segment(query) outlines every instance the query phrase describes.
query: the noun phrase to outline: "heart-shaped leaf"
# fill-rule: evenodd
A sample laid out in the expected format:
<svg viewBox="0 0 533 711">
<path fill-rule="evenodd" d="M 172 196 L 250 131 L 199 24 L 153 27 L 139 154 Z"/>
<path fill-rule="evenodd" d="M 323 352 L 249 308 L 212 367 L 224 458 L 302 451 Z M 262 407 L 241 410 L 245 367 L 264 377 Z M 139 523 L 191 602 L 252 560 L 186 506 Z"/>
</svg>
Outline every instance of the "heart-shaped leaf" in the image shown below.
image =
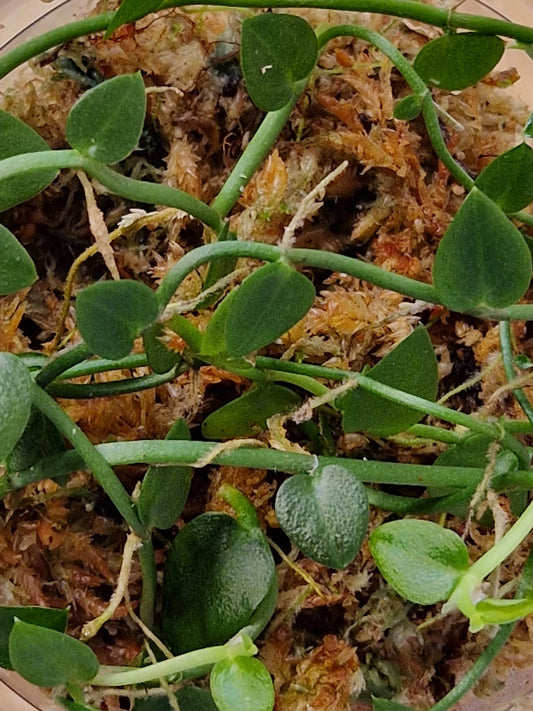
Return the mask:
<svg viewBox="0 0 533 711">
<path fill-rule="evenodd" d="M 0 160 L 13 156 L 21 155 L 21 166 L 23 162 L 22 154 L 31 153 L 50 150 L 48 145 L 41 136 L 21 120 L 4 111 L 0 111 Z M 57 170 L 39 170 L 4 180 L 0 179 L 0 212 L 23 202 L 36 195 L 49 185 L 57 175 Z"/>
<path fill-rule="evenodd" d="M 267 425 L 267 419 L 277 413 L 285 413 L 296 407 L 302 401 L 291 389 L 271 383 L 263 383 L 253 387 L 242 396 L 226 404 L 208 416 L 202 424 L 202 435 L 207 439 L 225 439 L 251 436 L 265 429 Z"/>
<path fill-rule="evenodd" d="M 533 150 L 525 142 L 502 154 L 490 163 L 480 174 L 475 182 L 476 186 L 497 204 L 504 212 L 511 213 L 524 209 L 533 199 Z"/>
<path fill-rule="evenodd" d="M 281 485 L 276 497 L 275 508 L 280 525 L 291 540 L 306 556 L 324 565 L 341 570 L 351 563 L 359 551 L 367 530 L 369 514 L 368 500 L 364 486 L 351 472 L 339 465 L 328 465 L 309 474 L 292 476 Z"/>
<path fill-rule="evenodd" d="M 97 355 L 114 361 L 127 356 L 131 351 L 134 339 L 157 318 L 158 304 L 155 294 L 144 284 L 130 280 L 96 283 L 81 291 L 76 298 L 76 315 L 78 327 L 87 345 Z"/>
<path fill-rule="evenodd" d="M 468 551 L 464 542 L 456 533 L 430 521 L 411 519 L 404 519 L 385 523 L 374 530 L 369 539 L 371 552 L 384 578 L 399 595 L 412 602 L 425 605 L 430 605 L 448 598 L 468 567 Z"/>
<path fill-rule="evenodd" d="M 33 383 L 29 372 L 25 365 L 15 355 L 8 353 L 0 353 L 0 462 L 4 461 L 12 451 L 25 429 L 30 416 L 32 401 L 31 392 Z"/>
<path fill-rule="evenodd" d="M 227 642 L 237 632 L 251 623 L 255 611 L 269 594 L 276 575 L 274 562 L 266 538 L 257 526 L 245 527 L 226 513 L 204 513 L 185 525 L 176 536 L 169 550 L 166 563 L 163 586 L 162 630 L 165 639 L 173 651 L 179 653 Z M 272 615 L 272 608 L 264 614 Z"/>
<path fill-rule="evenodd" d="M 27 681 L 41 687 L 52 687 L 72 682 L 86 682 L 93 678 L 99 670 L 99 662 L 93 651 L 86 645 L 76 639 L 58 631 L 16 620 L 9 638 L 9 654 L 12 667 Z"/>
<path fill-rule="evenodd" d="M 146 95 L 142 75 L 138 72 L 134 74 L 118 76 L 101 83 L 84 93 L 72 108 L 67 119 L 66 130 L 67 140 L 73 148 L 95 160 L 108 164 L 116 163 L 124 159 L 137 147 L 143 128 L 146 109 Z"/>
<path fill-rule="evenodd" d="M 505 47 L 503 40 L 496 36 L 465 32 L 467 33 L 450 33 L 435 39 L 424 46 L 415 59 L 414 66 L 415 70 L 428 85 L 451 91 L 462 90 L 473 85 L 485 77 L 496 65 L 502 57 Z"/>
<path fill-rule="evenodd" d="M 225 659 L 216 663 L 210 674 L 210 689 L 217 708 L 222 711 L 273 711 L 275 694 L 272 680 L 266 668 L 257 658 L 239 656 L 232 659 Z"/>
<path fill-rule="evenodd" d="M 275 111 L 286 105 L 293 97 L 297 90 L 296 84 L 307 77 L 313 69 L 317 60 L 318 52 L 316 35 L 310 25 L 303 19 L 297 16 L 278 13 L 265 13 L 246 20 L 242 23 L 241 64 L 248 91 L 253 102 L 260 108 L 266 111 Z"/>
<path fill-rule="evenodd" d="M 150 13 L 155 12 L 161 8 L 165 4 L 165 0 L 124 0 L 116 12 L 107 29 L 105 37 L 108 38 L 117 29 L 123 25 L 133 22 L 141 18 Z"/>
<path fill-rule="evenodd" d="M 9 657 L 9 637 L 16 619 L 29 623 L 63 632 L 66 630 L 68 613 L 68 609 L 57 609 L 29 606 L 5 606 L 0 608 L 0 666 L 9 669 L 13 669 Z"/>
<path fill-rule="evenodd" d="M 313 303 L 315 292 L 313 285 L 309 279 L 290 267 L 280 262 L 274 262 L 262 266 L 246 278 L 238 289 L 231 292 L 221 303 L 211 319 L 205 332 L 202 347 L 202 354 L 215 356 L 223 354 L 233 357 L 247 355 L 271 343 L 281 336 L 299 321 L 307 312 Z"/>
<path fill-rule="evenodd" d="M 144 477 L 137 505 L 139 516 L 143 524 L 150 528 L 168 529 L 176 522 L 182 511 L 188 496 L 193 472 L 191 467 L 168 465 L 166 466 L 150 466 Z M 165 440 L 190 440 L 190 433 L 185 420 L 181 419 L 176 421 L 169 431 Z"/>
<path fill-rule="evenodd" d="M 477 188 L 473 188 L 448 228 L 437 249 L 433 270 L 433 278 L 436 291 L 443 304 L 452 310 L 468 312 L 480 307 L 502 308 L 513 304 L 523 296 L 529 285 L 532 267 L 531 254 L 521 234 L 494 202 Z"/>
<path fill-rule="evenodd" d="M 419 327 L 400 343 L 365 375 L 369 378 L 411 394 L 433 401 L 437 393 L 438 383 L 437 362 L 429 336 L 425 328 Z M 366 431 L 377 436 L 388 436 L 405 430 L 420 420 L 422 415 L 409 407 L 387 401 L 375 394 L 357 388 L 340 399 L 339 406 L 343 411 L 343 428 L 345 432 Z"/>
<path fill-rule="evenodd" d="M 29 255 L 16 238 L 7 228 L 0 224 L 0 295 L 4 295 L 12 293 L 29 286 L 37 279 L 37 273 L 33 262 Z"/>
</svg>

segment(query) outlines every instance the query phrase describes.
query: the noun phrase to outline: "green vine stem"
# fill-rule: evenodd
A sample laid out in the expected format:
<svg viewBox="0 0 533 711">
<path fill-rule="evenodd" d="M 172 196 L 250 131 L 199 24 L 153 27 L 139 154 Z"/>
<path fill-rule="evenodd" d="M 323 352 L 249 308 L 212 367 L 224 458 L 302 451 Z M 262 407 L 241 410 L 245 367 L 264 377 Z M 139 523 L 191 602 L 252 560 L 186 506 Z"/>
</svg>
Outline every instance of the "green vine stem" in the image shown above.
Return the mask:
<svg viewBox="0 0 533 711">
<path fill-rule="evenodd" d="M 60 377 L 66 371 L 84 361 L 92 355 L 90 349 L 83 343 L 64 351 L 59 355 L 49 361 L 35 377 L 35 381 L 41 388 L 45 388 L 54 380 Z"/>
<path fill-rule="evenodd" d="M 243 635 L 239 635 L 224 645 L 204 648 L 196 650 L 141 668 L 116 667 L 102 666 L 99 673 L 91 680 L 91 684 L 97 686 L 110 686 L 114 687 L 145 683 L 165 678 L 183 674 L 193 669 L 212 666 L 221 660 L 234 658 L 238 656 L 250 657 L 256 654 L 258 650 L 249 637 Z"/>
<path fill-rule="evenodd" d="M 156 387 L 171 381 L 178 375 L 178 368 L 175 368 L 163 374 L 154 373 L 134 378 L 126 378 L 121 380 L 101 382 L 86 384 L 76 384 L 59 382 L 51 384 L 47 389 L 48 394 L 57 398 L 90 399 L 102 397 L 107 397 L 138 392 Z"/>
<path fill-rule="evenodd" d="M 244 5 L 249 8 L 316 8 L 378 13 L 415 20 L 443 28 L 459 28 L 512 38 L 524 44 L 533 44 L 533 28 L 499 19 L 490 18 L 472 14 L 453 12 L 444 9 L 427 6 L 415 0 L 270 0 L 248 0 Z M 107 13 L 71 23 L 45 33 L 38 38 L 32 39 L 8 52 L 0 60 L 0 79 L 22 63 L 58 45 L 84 35 L 106 30 L 115 13 Z M 204 5 L 204 0 L 181 1 L 169 0 L 163 4 L 164 8 Z M 234 0 L 214 0 L 213 6 L 232 8 L 236 5 Z"/>
<path fill-rule="evenodd" d="M 510 323 L 505 321 L 499 323 L 500 339 L 500 344 L 505 374 L 510 383 L 516 378 L 513 362 L 513 354 L 511 332 L 511 328 Z M 533 423 L 533 407 L 529 400 L 521 388 L 516 388 L 513 391 L 517 401 L 531 423 Z"/>
<path fill-rule="evenodd" d="M 122 175 L 107 166 L 79 153 L 71 148 L 64 150 L 54 150 L 15 155 L 0 161 L 0 180 L 8 180 L 13 177 L 26 174 L 43 169 L 82 169 L 101 183 L 112 192 L 125 198 L 138 202 L 153 204 L 162 204 L 180 209 L 203 222 L 218 234 L 223 231 L 224 223 L 218 213 L 203 202 L 183 191 L 166 185 L 137 180 Z"/>
<path fill-rule="evenodd" d="M 144 367 L 148 365 L 147 357 L 145 353 L 136 353 L 119 360 L 113 360 L 98 358 L 80 363 L 69 368 L 56 377 L 57 380 L 69 379 L 89 375 L 117 370 L 129 370 Z"/>
<path fill-rule="evenodd" d="M 86 467 L 91 470 L 97 480 L 131 529 L 144 541 L 147 537 L 147 531 L 141 523 L 130 498 L 120 481 L 104 457 L 81 430 L 52 398 L 38 386 L 34 385 L 32 393 L 33 405 L 45 415 L 58 429 L 61 433 L 72 445 Z"/>
<path fill-rule="evenodd" d="M 307 474 L 318 464 L 323 467 L 334 464 L 341 465 L 350 471 L 362 481 L 372 484 L 385 484 L 436 487 L 448 486 L 460 489 L 475 487 L 483 477 L 484 468 L 452 467 L 436 465 L 409 464 L 296 453 L 266 448 L 245 446 L 224 451 L 219 442 L 138 440 L 125 442 L 113 442 L 95 445 L 94 449 L 106 462 L 109 467 L 133 464 L 173 464 L 187 466 L 205 466 L 206 462 L 218 465 L 229 465 L 238 467 L 267 469 L 295 474 Z M 2 497 L 11 491 L 44 478 L 54 478 L 88 466 L 77 451 L 69 451 L 42 459 L 27 469 L 0 477 L 0 493 Z M 518 477 L 529 472 L 512 472 Z"/>
</svg>

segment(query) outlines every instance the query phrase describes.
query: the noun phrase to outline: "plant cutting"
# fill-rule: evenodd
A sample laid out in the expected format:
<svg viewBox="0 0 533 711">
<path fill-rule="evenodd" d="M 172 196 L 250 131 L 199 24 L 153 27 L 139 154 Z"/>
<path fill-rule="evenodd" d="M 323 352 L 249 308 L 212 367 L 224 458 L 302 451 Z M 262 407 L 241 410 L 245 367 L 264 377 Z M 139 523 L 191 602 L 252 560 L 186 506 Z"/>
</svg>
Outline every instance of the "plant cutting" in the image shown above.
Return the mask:
<svg viewBox="0 0 533 711">
<path fill-rule="evenodd" d="M 533 28 L 408 0 L 327 0 L 229 5 L 221 0 L 210 6 L 166 0 L 125 0 L 118 6 L 102 2 L 92 15 L 32 39 L 0 57 L 0 78 L 15 72 L 25 91 L 5 91 L 0 118 L 0 279 L 2 334 L 0 361 L 0 491 L 2 496 L 0 664 L 45 689 L 66 709 L 269 711 L 275 708 L 450 709 L 478 682 L 503 646 L 526 634 L 525 618 L 533 612 L 531 465 L 531 322 L 533 121 L 524 107 L 505 92 L 516 76 L 494 69 L 506 50 L 533 53 Z M 512 651 L 503 652 L 502 671 L 513 664 Z M 464 646 L 477 652 L 474 661 L 461 653 Z"/>
</svg>

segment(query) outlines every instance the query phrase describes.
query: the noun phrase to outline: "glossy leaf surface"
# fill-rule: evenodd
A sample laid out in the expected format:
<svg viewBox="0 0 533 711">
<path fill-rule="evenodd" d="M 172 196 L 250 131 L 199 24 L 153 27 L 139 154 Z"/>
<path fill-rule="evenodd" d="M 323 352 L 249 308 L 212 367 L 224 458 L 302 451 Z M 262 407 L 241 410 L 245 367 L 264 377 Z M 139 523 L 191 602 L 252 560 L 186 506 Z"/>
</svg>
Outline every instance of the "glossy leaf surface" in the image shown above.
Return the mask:
<svg viewBox="0 0 533 711">
<path fill-rule="evenodd" d="M 40 135 L 21 120 L 4 111 L 0 111 L 0 160 L 21 154 L 38 152 L 50 150 L 48 145 Z M 29 173 L 25 173 L 5 180 L 0 180 L 0 212 L 4 211 L 31 198 L 39 193 L 51 183 L 57 175 L 57 170 L 40 170 Z"/>
<path fill-rule="evenodd" d="M 0 295 L 7 295 L 29 286 L 37 279 L 37 274 L 34 263 L 28 253 L 12 233 L 0 223 Z"/>
<path fill-rule="evenodd" d="M 384 578 L 399 595 L 412 602 L 427 605 L 447 599 L 468 567 L 468 552 L 465 544 L 457 534 L 430 521 L 411 519 L 390 521 L 378 527 L 372 533 L 369 540 L 371 552 Z"/>
<path fill-rule="evenodd" d="M 31 394 L 32 380 L 29 372 L 25 365 L 16 356 L 9 353 L 0 353 L 0 462 L 3 462 L 12 451 L 25 429 L 30 416 L 32 400 Z"/>
<path fill-rule="evenodd" d="M 125 357 L 130 353 L 135 338 L 156 319 L 158 312 L 158 304 L 154 293 L 143 283 L 130 280 L 122 280 L 113 282 L 102 282 L 91 285 L 79 293 L 76 299 L 76 315 L 78 327 L 87 345 L 96 355 L 114 360 Z"/>
<path fill-rule="evenodd" d="M 210 684 L 211 692 L 217 708 L 222 711 L 272 711 L 274 704 L 274 687 L 269 672 L 257 658 L 241 656 L 219 661 L 213 668 L 210 675 Z"/>
<path fill-rule="evenodd" d="M 215 355 L 226 354 L 232 357 L 244 356 L 273 342 L 303 318 L 313 303 L 315 292 L 312 282 L 295 270 L 280 262 L 273 262 L 265 265 L 256 270 L 243 281 L 239 288 L 231 292 L 218 307 L 208 325 L 203 340 L 202 355 Z"/>
<path fill-rule="evenodd" d="M 181 513 L 188 497 L 193 471 L 192 467 L 166 465 L 164 466 L 150 466 L 144 477 L 137 505 L 140 518 L 143 524 L 150 528 L 166 529 L 174 525 Z M 166 440 L 191 440 L 190 433 L 185 421 L 181 418 L 172 426 L 167 435 Z"/>
<path fill-rule="evenodd" d="M 359 550 L 366 534 L 368 524 L 369 510 L 366 492 L 362 483 L 350 472 L 342 466 L 330 465 L 316 470 L 310 474 L 296 475 L 284 481 L 277 493 L 275 505 L 276 514 L 281 527 L 295 545 L 308 557 L 324 565 L 338 569 L 344 568 L 353 561 Z"/>
<path fill-rule="evenodd" d="M 264 383 L 253 387 L 243 395 L 223 406 L 209 415 L 202 424 L 202 435 L 207 439 L 227 439 L 237 437 L 247 437 L 258 433 L 267 427 L 267 419 L 277 413 L 285 413 L 296 407 L 302 400 L 289 388 L 271 383 Z"/>
<path fill-rule="evenodd" d="M 104 82 L 85 92 L 72 108 L 67 119 L 66 130 L 67 139 L 70 145 L 81 153 L 100 162 L 108 164 L 116 163 L 124 159 L 137 147 L 143 128 L 146 109 L 146 95 L 143 81 L 140 73 L 118 76 Z"/>
<path fill-rule="evenodd" d="M 9 656 L 14 669 L 28 681 L 38 686 L 51 687 L 71 682 L 87 682 L 98 673 L 99 665 L 97 657 L 89 647 L 76 639 L 58 631 L 16 620 L 9 638 Z"/>
<path fill-rule="evenodd" d="M 13 669 L 9 657 L 9 636 L 12 630 L 16 618 L 28 623 L 45 627 L 61 632 L 66 631 L 68 613 L 68 609 L 57 609 L 29 606 L 4 606 L 0 608 L 0 666 L 9 669 Z"/>
<path fill-rule="evenodd" d="M 366 376 L 384 384 L 429 400 L 435 400 L 438 385 L 437 362 L 429 336 L 425 328 L 419 327 L 400 343 L 376 365 L 366 373 Z M 387 436 L 403 431 L 420 420 L 423 415 L 404 405 L 391 402 L 372 393 L 366 392 L 361 388 L 355 388 L 340 399 L 339 405 L 343 412 L 343 428 L 345 432 L 366 431 L 377 436 Z"/>
<path fill-rule="evenodd" d="M 276 575 L 272 554 L 261 530 L 256 527 L 246 528 L 229 515 L 221 513 L 206 513 L 195 518 L 179 531 L 169 550 L 164 574 L 162 628 L 164 638 L 175 653 L 182 653 L 193 649 L 225 643 L 237 632 L 250 623 L 254 613 L 267 594 Z"/>
<path fill-rule="evenodd" d="M 533 199 L 533 150 L 525 142 L 500 155 L 483 170 L 475 181 L 476 186 L 497 204 L 504 212 L 511 213 L 521 210 L 530 204 Z"/>
<path fill-rule="evenodd" d="M 437 250 L 433 270 L 434 284 L 439 297 L 446 306 L 452 310 L 468 312 L 479 307 L 502 308 L 513 304 L 521 298 L 528 288 L 531 277 L 531 254 L 521 234 L 494 202 L 475 187 L 463 203 L 441 241 Z"/>
<path fill-rule="evenodd" d="M 426 44 L 418 54 L 414 63 L 415 70 L 426 83 L 432 86 L 451 91 L 462 90 L 475 84 L 486 76 L 496 65 L 502 57 L 505 47 L 503 40 L 496 36 L 488 36 L 476 33 L 450 33 L 437 38 Z"/>
<path fill-rule="evenodd" d="M 286 105 L 292 98 L 297 90 L 296 84 L 307 77 L 316 65 L 318 51 L 316 35 L 310 25 L 303 19 L 296 16 L 279 13 L 264 13 L 246 20 L 242 23 L 241 64 L 248 91 L 253 102 L 260 108 L 266 111 L 275 111 Z"/>
</svg>

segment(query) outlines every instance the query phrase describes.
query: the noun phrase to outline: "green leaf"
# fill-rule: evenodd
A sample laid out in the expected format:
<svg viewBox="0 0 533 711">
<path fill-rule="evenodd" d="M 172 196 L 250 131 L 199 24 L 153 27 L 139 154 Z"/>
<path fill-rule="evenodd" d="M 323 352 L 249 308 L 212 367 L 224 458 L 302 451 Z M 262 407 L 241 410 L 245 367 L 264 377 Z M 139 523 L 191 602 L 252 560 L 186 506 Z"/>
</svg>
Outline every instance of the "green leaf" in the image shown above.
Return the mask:
<svg viewBox="0 0 533 711">
<path fill-rule="evenodd" d="M 285 481 L 278 490 L 275 503 L 276 514 L 281 527 L 295 545 L 308 557 L 331 568 L 341 569 L 350 564 L 358 553 L 367 531 L 369 512 L 367 496 L 364 486 L 351 472 L 339 465 L 330 465 L 316 470 L 308 474 L 293 476 Z"/>
<path fill-rule="evenodd" d="M 429 400 L 434 400 L 437 393 L 438 383 L 437 362 L 429 336 L 425 328 L 419 327 L 400 343 L 375 366 L 367 372 L 366 376 L 381 383 Z M 343 411 L 343 428 L 345 432 L 366 431 L 376 436 L 388 436 L 405 430 L 420 420 L 423 415 L 407 406 L 387 401 L 377 395 L 357 388 L 339 399 L 339 406 Z"/>
<path fill-rule="evenodd" d="M 168 372 L 183 359 L 181 354 L 166 347 L 160 339 L 163 335 L 165 330 L 165 326 L 159 322 L 156 322 L 143 332 L 143 344 L 149 365 L 154 372 L 163 374 Z"/>
<path fill-rule="evenodd" d="M 505 47 L 503 40 L 496 36 L 465 32 L 465 33 L 451 33 L 435 39 L 424 46 L 415 59 L 414 69 L 428 85 L 451 91 L 462 90 L 475 84 L 486 76 L 496 65 L 502 57 Z"/>
<path fill-rule="evenodd" d="M 118 76 L 101 83 L 84 93 L 72 108 L 67 119 L 66 128 L 67 140 L 73 148 L 95 160 L 107 164 L 117 163 L 125 158 L 137 147 L 143 128 L 146 110 L 146 96 L 142 75 L 138 72 L 134 74 Z"/>
<path fill-rule="evenodd" d="M 523 618 L 533 612 L 533 594 L 530 593 L 526 598 L 520 599 L 486 599 L 482 600 L 476 604 L 476 611 L 481 614 L 483 624 L 490 625 L 498 625 L 513 622 Z"/>
<path fill-rule="evenodd" d="M 466 312 L 482 307 L 502 308 L 513 304 L 523 296 L 529 286 L 532 265 L 530 252 L 521 234 L 495 203 L 477 188 L 473 188 L 448 228 L 437 249 L 433 270 L 433 278 L 436 291 L 443 304 L 452 310 Z"/>
<path fill-rule="evenodd" d="M 188 686 L 180 689 L 176 692 L 176 697 L 180 711 L 218 711 L 217 707 L 214 702 L 211 695 L 207 690 L 192 686 Z M 132 711 L 174 711 L 166 695 L 164 696 L 154 696 L 136 699 Z"/>
<path fill-rule="evenodd" d="M 273 682 L 267 670 L 257 658 L 240 656 L 232 659 L 224 659 L 215 664 L 210 676 L 210 685 L 212 696 L 219 711 L 273 711 L 275 696 Z"/>
<path fill-rule="evenodd" d="M 373 711 L 412 711 L 412 708 L 396 702 L 387 699 L 381 698 L 372 697 Z"/>
<path fill-rule="evenodd" d="M 37 280 L 37 274 L 34 263 L 29 255 L 16 238 L 7 228 L 0 224 L 0 295 L 5 295 L 13 293 L 29 286 Z"/>
<path fill-rule="evenodd" d="M 267 419 L 277 413 L 285 413 L 296 407 L 302 401 L 291 389 L 271 383 L 263 383 L 253 387 L 242 396 L 226 404 L 209 415 L 202 424 L 202 435 L 207 439 L 226 439 L 251 436 L 267 428 Z"/>
<path fill-rule="evenodd" d="M 512 213 L 521 210 L 531 203 L 533 199 L 533 150 L 525 143 L 523 143 L 504 153 L 491 162 L 480 174 L 475 182 L 476 186 L 490 198 L 506 213 Z"/>
<path fill-rule="evenodd" d="M 260 108 L 266 111 L 275 111 L 286 105 L 297 92 L 297 84 L 308 77 L 317 62 L 318 50 L 316 35 L 310 25 L 303 19 L 293 15 L 277 13 L 266 13 L 249 18 L 242 23 L 241 64 L 248 91 L 253 102 Z"/>
<path fill-rule="evenodd" d="M 114 31 L 123 25 L 134 22 L 148 14 L 157 11 L 165 4 L 164 0 L 123 0 L 120 6 L 109 25 L 105 35 L 106 39 L 110 37 Z"/>
<path fill-rule="evenodd" d="M 265 265 L 256 270 L 243 281 L 239 288 L 231 292 L 221 303 L 211 319 L 205 332 L 202 347 L 202 355 L 215 355 L 225 354 L 232 357 L 247 355 L 271 343 L 281 336 L 305 316 L 312 304 L 315 296 L 315 290 L 310 280 L 292 268 L 280 262 L 273 262 Z"/>
<path fill-rule="evenodd" d="M 7 474 L 12 474 L 30 467 L 38 461 L 52 455 L 65 451 L 65 444 L 62 436 L 56 427 L 38 410 L 32 407 L 29 419 L 24 431 L 6 460 L 5 465 Z"/>
<path fill-rule="evenodd" d="M 32 400 L 31 392 L 33 384 L 30 374 L 24 363 L 11 353 L 0 353 L 0 462 L 4 461 L 12 451 L 25 429 L 30 416 Z"/>
<path fill-rule="evenodd" d="M 188 496 L 193 471 L 191 467 L 168 465 L 166 466 L 150 466 L 144 477 L 137 505 L 140 519 L 145 526 L 152 528 L 167 529 L 174 525 L 182 511 Z M 184 440 L 191 441 L 190 432 L 185 420 L 179 419 L 173 425 L 166 436 L 165 440 Z"/>
<path fill-rule="evenodd" d="M 404 97 L 395 104 L 393 114 L 395 119 L 406 121 L 410 121 L 418 117 L 422 110 L 422 100 L 419 95 L 412 94 Z"/>
<path fill-rule="evenodd" d="M 468 567 L 468 551 L 464 542 L 456 533 L 430 521 L 411 519 L 404 519 L 385 523 L 374 530 L 369 539 L 371 552 L 384 578 L 399 595 L 412 602 L 425 605 L 430 605 L 448 598 Z"/>
<path fill-rule="evenodd" d="M 96 355 L 113 360 L 125 357 L 131 352 L 134 340 L 140 333 L 156 319 L 158 312 L 158 303 L 155 294 L 144 284 L 130 280 L 95 283 L 79 293 L 76 299 L 76 310 L 77 324 L 81 334 L 87 345 Z"/>
<path fill-rule="evenodd" d="M 270 591 L 272 582 L 276 575 L 274 562 L 266 539 L 258 526 L 246 527 L 227 514 L 210 512 L 200 515 L 185 525 L 176 536 L 168 552 L 163 584 L 162 630 L 164 638 L 174 652 L 179 653 L 214 645 L 223 644 L 251 621 L 256 610 Z M 272 614 L 272 609 L 266 612 Z"/>
<path fill-rule="evenodd" d="M 41 687 L 51 687 L 72 682 L 86 682 L 93 678 L 99 670 L 99 662 L 93 651 L 86 645 L 62 632 L 16 620 L 9 638 L 9 656 L 14 669 L 29 682 Z"/>
<path fill-rule="evenodd" d="M 50 150 L 49 146 L 39 134 L 21 120 L 4 111 L 0 111 L 0 160 L 14 156 L 21 155 L 21 165 L 23 160 L 22 154 L 31 153 Z M 51 183 L 59 172 L 55 170 L 39 170 L 4 180 L 0 180 L 0 212 L 4 211 L 31 198 L 39 193 Z"/>
<path fill-rule="evenodd" d="M 68 613 L 68 609 L 57 609 L 29 606 L 2 606 L 0 609 L 0 666 L 7 669 L 13 669 L 9 657 L 9 636 L 17 618 L 25 622 L 63 632 L 66 630 Z"/>
</svg>

